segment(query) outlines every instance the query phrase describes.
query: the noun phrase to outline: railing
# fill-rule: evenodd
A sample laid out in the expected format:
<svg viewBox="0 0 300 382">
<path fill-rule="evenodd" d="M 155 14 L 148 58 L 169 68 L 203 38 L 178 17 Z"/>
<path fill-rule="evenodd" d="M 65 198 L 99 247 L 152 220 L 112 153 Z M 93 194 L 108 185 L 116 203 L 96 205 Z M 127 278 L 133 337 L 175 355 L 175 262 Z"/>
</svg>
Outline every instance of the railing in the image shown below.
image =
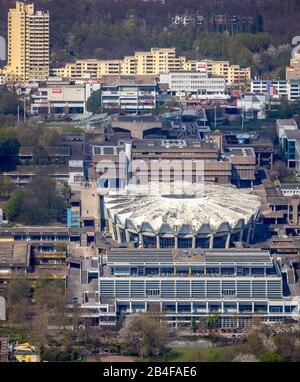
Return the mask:
<svg viewBox="0 0 300 382">
<path fill-rule="evenodd" d="M 246 278 L 278 278 L 281 276 L 272 274 L 268 275 L 252 275 L 254 274 L 246 275 L 240 275 L 234 274 L 230 275 L 220 274 L 181 274 L 177 273 L 175 274 L 146 274 L 148 275 L 142 274 L 139 275 L 135 274 L 125 274 L 121 275 L 115 274 L 111 274 L 110 277 L 122 278 L 126 277 L 133 278 L 144 278 L 142 277 L 151 278 L 237 278 L 241 277 Z"/>
</svg>

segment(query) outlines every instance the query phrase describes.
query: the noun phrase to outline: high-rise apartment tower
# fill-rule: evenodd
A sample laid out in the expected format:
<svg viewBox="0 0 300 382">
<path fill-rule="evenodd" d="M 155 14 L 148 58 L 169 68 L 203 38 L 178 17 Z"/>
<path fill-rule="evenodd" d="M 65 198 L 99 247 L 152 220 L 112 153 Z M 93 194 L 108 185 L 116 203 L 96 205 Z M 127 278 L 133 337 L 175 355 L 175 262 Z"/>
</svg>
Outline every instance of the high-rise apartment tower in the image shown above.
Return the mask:
<svg viewBox="0 0 300 382">
<path fill-rule="evenodd" d="M 35 11 L 35 4 L 25 1 L 17 1 L 15 8 L 9 10 L 8 17 L 8 51 L 7 66 L 4 73 L 8 76 L 13 76 L 22 81 L 27 81 L 30 79 L 42 79 L 48 77 L 49 73 L 49 12 Z"/>
</svg>

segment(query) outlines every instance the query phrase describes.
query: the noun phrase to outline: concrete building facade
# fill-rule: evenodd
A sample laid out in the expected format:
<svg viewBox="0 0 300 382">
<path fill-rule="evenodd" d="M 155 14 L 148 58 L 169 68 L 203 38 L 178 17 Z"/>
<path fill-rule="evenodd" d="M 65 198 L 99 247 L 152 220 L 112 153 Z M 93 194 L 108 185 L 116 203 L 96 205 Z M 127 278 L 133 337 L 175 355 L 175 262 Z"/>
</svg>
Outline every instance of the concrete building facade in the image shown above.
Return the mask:
<svg viewBox="0 0 300 382">
<path fill-rule="evenodd" d="M 167 84 L 170 91 L 176 95 L 185 94 L 196 94 L 219 95 L 224 95 L 226 86 L 224 77 L 213 77 L 206 73 L 191 71 L 184 71 L 180 72 L 171 72 L 167 74 L 160 74 L 160 83 Z"/>
<path fill-rule="evenodd" d="M 17 1 L 15 9 L 9 9 L 8 20 L 8 56 L 7 65 L 4 69 L 4 72 L 7 77 L 12 77 L 20 81 L 27 81 L 31 78 L 43 79 L 49 76 L 49 12 L 35 11 L 35 7 L 33 3 Z"/>
<path fill-rule="evenodd" d="M 151 48 L 151 50 L 146 52 L 135 52 L 134 56 L 126 56 L 120 60 L 100 60 L 96 59 L 78 60 L 74 63 L 68 63 L 63 67 L 51 69 L 51 75 L 56 76 L 61 76 L 69 78 L 79 78 L 83 77 L 85 73 L 90 73 L 93 78 L 98 78 L 103 75 L 117 74 L 122 75 L 155 75 L 166 74 L 171 72 L 186 71 L 197 71 L 198 64 L 196 60 L 187 60 L 185 56 L 177 57 L 175 48 Z M 207 60 L 205 63 L 205 71 L 210 74 L 217 76 L 224 77 L 227 85 L 238 85 L 250 83 L 251 77 L 251 68 L 242 68 L 238 65 L 232 65 L 227 61 L 219 61 Z"/>
<path fill-rule="evenodd" d="M 258 317 L 267 322 L 274 322 L 299 319 L 299 303 L 297 297 L 284 293 L 282 270 L 276 260 L 272 259 L 267 251 L 253 250 L 192 250 L 188 251 L 124 249 L 113 249 L 99 255 L 98 266 L 95 258 L 88 264 L 81 260 L 78 280 L 74 279 L 76 270 L 72 271 L 72 283 L 76 282 L 76 297 L 80 306 L 96 326 L 114 325 L 125 316 L 139 312 L 154 311 L 172 327 L 190 327 L 191 321 L 214 315 L 218 316 L 218 327 L 233 328 L 243 327 L 249 323 L 253 317 Z M 79 281 L 82 273 L 87 273 L 88 283 Z"/>
</svg>

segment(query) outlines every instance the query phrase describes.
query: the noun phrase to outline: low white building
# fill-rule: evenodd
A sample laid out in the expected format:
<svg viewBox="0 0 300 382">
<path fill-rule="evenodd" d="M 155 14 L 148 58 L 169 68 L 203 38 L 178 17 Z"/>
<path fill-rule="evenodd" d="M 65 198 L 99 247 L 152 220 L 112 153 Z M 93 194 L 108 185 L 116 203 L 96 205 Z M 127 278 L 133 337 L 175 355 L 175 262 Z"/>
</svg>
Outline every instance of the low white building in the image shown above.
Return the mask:
<svg viewBox="0 0 300 382">
<path fill-rule="evenodd" d="M 285 134 L 285 132 L 289 130 L 294 131 L 298 130 L 298 126 L 295 120 L 293 119 L 277 119 L 276 122 L 276 132 L 278 136 L 280 141 L 282 141 L 281 140 Z"/>
<path fill-rule="evenodd" d="M 85 178 L 84 173 L 84 164 L 82 160 L 70 160 L 69 163 L 69 184 L 79 184 L 83 182 L 84 182 Z"/>
<path fill-rule="evenodd" d="M 265 119 L 266 115 L 266 106 L 269 101 L 269 96 L 260 94 L 246 94 L 241 97 L 241 98 L 237 100 L 237 109 L 241 109 L 241 113 L 243 113 L 245 118 L 256 119 Z"/>
<path fill-rule="evenodd" d="M 198 71 L 183 71 L 181 72 L 171 72 L 167 74 L 161 74 L 159 82 L 162 84 L 167 84 L 170 91 L 177 95 L 195 94 L 202 95 L 225 95 L 226 89 L 226 85 L 224 77 L 215 77 L 211 76 L 207 73 Z"/>
</svg>

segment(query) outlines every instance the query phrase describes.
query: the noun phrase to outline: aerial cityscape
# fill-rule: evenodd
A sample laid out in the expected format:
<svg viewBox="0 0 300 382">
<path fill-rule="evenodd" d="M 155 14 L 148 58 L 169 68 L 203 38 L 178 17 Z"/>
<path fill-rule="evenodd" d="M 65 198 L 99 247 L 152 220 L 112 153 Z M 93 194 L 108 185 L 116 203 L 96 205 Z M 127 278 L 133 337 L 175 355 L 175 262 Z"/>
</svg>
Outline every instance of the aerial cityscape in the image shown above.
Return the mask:
<svg viewBox="0 0 300 382">
<path fill-rule="evenodd" d="M 277 2 L 269 0 L 72 0 L 72 5 L 66 0 L 0 0 L 0 362 L 31 363 L 50 362 L 121 363 L 240 362 L 300 362 L 300 27 L 300 3 L 296 0 Z M 136 376 L 134 369 L 110 369 L 103 376 Z"/>
</svg>

